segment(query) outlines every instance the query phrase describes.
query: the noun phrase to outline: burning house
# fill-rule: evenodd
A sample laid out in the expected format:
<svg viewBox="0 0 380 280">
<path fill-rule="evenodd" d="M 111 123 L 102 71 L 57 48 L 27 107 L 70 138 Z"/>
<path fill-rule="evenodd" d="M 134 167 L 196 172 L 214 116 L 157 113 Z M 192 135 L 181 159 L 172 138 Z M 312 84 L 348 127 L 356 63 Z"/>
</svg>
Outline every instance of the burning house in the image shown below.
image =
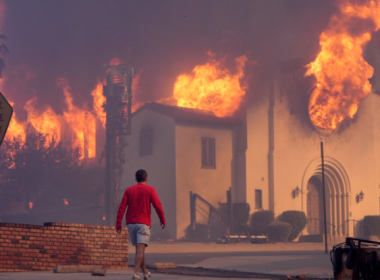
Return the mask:
<svg viewBox="0 0 380 280">
<path fill-rule="evenodd" d="M 123 152 L 126 161 L 122 169 L 122 181 L 113 184 L 113 176 L 103 192 L 104 179 L 97 180 L 101 190 L 91 201 L 98 209 L 100 222 L 111 223 L 111 218 L 104 216 L 103 210 L 114 203 L 113 193 L 107 191 L 117 185 L 117 195 L 121 196 L 125 188 L 134 184 L 134 172 L 141 167 L 148 171 L 150 184 L 157 188 L 167 215 L 168 225 L 165 231 L 157 231 L 157 219 L 153 219 L 153 234 L 166 238 L 182 238 L 191 219 L 189 192 L 195 192 L 216 207 L 226 200 L 226 192 L 231 187 L 232 202 L 249 203 L 252 212 L 271 209 L 277 216 L 286 210 L 299 210 L 306 214 L 309 223 L 302 235 L 319 235 L 323 230 L 320 142 L 325 143 L 327 221 L 329 234 L 333 236 L 355 235 L 358 222 L 366 215 L 378 215 L 380 211 L 379 136 L 380 118 L 377 112 L 380 101 L 378 93 L 380 77 L 374 69 L 380 69 L 380 57 L 367 59 L 365 49 L 374 33 L 380 29 L 380 9 L 378 1 L 341 0 L 336 7 L 328 1 L 243 1 L 238 5 L 227 1 L 195 5 L 187 1 L 180 13 L 187 14 L 194 5 L 200 10 L 181 18 L 163 8 L 168 21 L 162 21 L 162 13 L 146 13 L 146 4 L 125 2 L 117 5 L 92 4 L 92 10 L 107 14 L 120 13 L 120 17 L 102 17 L 95 13 L 88 13 L 88 22 L 80 12 L 88 8 L 82 3 L 74 10 L 70 5 L 63 9 L 57 4 L 40 8 L 55 21 L 42 21 L 46 18 L 41 14 L 41 23 L 25 29 L 13 48 L 41 43 L 23 52 L 30 59 L 15 61 L 1 83 L 1 88 L 16 107 L 7 135 L 8 139 L 15 137 L 25 141 L 28 132 L 46 134 L 80 149 L 80 162 L 89 162 L 101 169 L 97 163 L 105 154 L 107 120 L 104 87 L 104 64 L 119 65 L 128 62 L 137 67 L 133 81 L 132 134 L 125 137 L 128 144 Z M 54 28 L 68 34 L 55 37 L 49 52 L 44 52 L 44 61 L 57 61 L 57 66 L 44 69 L 38 54 Z M 15 214 L 39 210 L 37 198 L 27 199 L 16 206 Z M 59 206 L 64 209 L 75 204 L 75 195 L 71 198 L 59 194 Z M 92 35 L 80 31 L 90 29 L 106 35 L 103 41 Z M 189 40 L 189 34 L 200 34 L 201 26 L 204 30 L 199 40 Z M 61 28 L 67 26 L 81 26 L 72 40 L 71 28 Z M 32 15 L 31 22 L 35 22 L 35 14 L 21 12 L 19 20 Z M 156 29 L 145 29 L 146 25 L 153 17 Z M 153 2 L 148 4 L 155 10 L 165 5 Z M 18 11 L 17 5 L 8 0 L 11 11 Z M 54 16 L 61 10 L 74 15 Z M 161 37 L 162 30 L 169 30 L 168 37 Z M 317 36 L 323 30 L 317 51 Z M 92 184 L 86 183 L 84 197 Z M 30 65 L 39 68 L 35 72 Z M 205 63 L 206 51 L 209 60 Z M 76 219 L 66 216 L 71 222 Z M 75 72 L 72 65 L 79 67 Z M 163 72 L 162 65 L 168 65 Z M 126 17 L 124 10 L 131 14 Z M 40 29 L 47 32 L 36 33 Z"/>
<path fill-rule="evenodd" d="M 380 175 L 378 139 L 380 135 L 380 118 L 377 112 L 380 100 L 369 80 L 374 75 L 374 68 L 363 59 L 363 50 L 371 38 L 371 34 L 380 28 L 378 3 L 371 1 L 368 5 L 341 0 L 338 13 L 332 15 L 326 30 L 320 35 L 320 53 L 314 58 L 288 59 L 267 70 L 255 72 L 256 83 L 246 98 L 246 136 L 240 133 L 238 138 L 231 128 L 220 129 L 215 122 L 206 130 L 201 126 L 192 124 L 184 126 L 181 122 L 187 119 L 172 113 L 171 109 L 163 107 L 160 113 L 158 104 L 147 104 L 135 117 L 134 129 L 136 133 L 131 139 L 130 156 L 126 170 L 133 166 L 145 167 L 152 170 L 152 184 L 159 187 L 164 205 L 172 223 L 168 237 L 175 238 L 182 237 L 190 217 L 187 193 L 191 191 L 201 192 L 214 204 L 224 200 L 224 194 L 228 187 L 232 186 L 232 202 L 248 202 L 252 212 L 264 209 L 273 211 L 276 216 L 287 210 L 302 210 L 308 218 L 308 224 L 302 235 L 311 237 L 320 236 L 323 231 L 323 199 L 320 142 L 325 142 L 326 221 L 328 234 L 335 237 L 361 234 L 357 223 L 366 215 L 380 215 Z M 200 101 L 196 97 L 204 97 L 206 85 L 216 83 L 196 83 L 198 77 L 212 77 L 195 67 L 193 77 L 185 76 L 177 79 L 174 96 L 179 106 L 206 109 L 202 104 L 211 104 L 210 108 L 217 109 L 238 100 L 222 96 L 226 103 L 215 103 L 215 95 L 210 94 Z M 213 171 L 202 169 L 202 137 L 215 138 L 216 148 L 216 165 Z M 137 149 L 138 145 L 153 145 L 155 149 L 149 148 L 151 158 Z M 228 113 L 213 112 L 223 122 Z M 181 103 L 177 93 L 186 93 L 186 100 Z M 236 88 L 229 88 L 238 98 L 242 96 Z M 237 149 L 233 139 L 246 144 Z M 244 74 L 235 74 L 239 85 Z M 237 59 L 237 73 L 244 60 Z M 152 132 L 154 126 L 164 137 Z M 132 173 L 128 173 L 128 183 L 132 183 Z M 156 142 L 148 137 L 163 137 Z M 163 123 L 168 123 L 164 134 Z M 210 93 L 219 92 L 211 87 Z M 376 75 L 371 82 L 376 85 Z M 240 160 L 235 161 L 238 153 Z M 378 68 L 376 60 L 373 65 Z"/>
<path fill-rule="evenodd" d="M 323 230 L 323 212 L 322 179 L 320 140 L 325 143 L 325 160 L 326 200 L 328 233 L 334 236 L 354 235 L 354 225 L 366 215 L 379 215 L 379 198 L 378 191 L 380 187 L 378 162 L 379 156 L 378 139 L 380 131 L 380 119 L 376 111 L 380 103 L 380 97 L 372 92 L 363 101 L 354 119 L 343 122 L 335 130 L 328 132 L 313 124 L 311 118 L 307 118 L 314 89 L 307 86 L 302 87 L 297 78 L 302 79 L 303 67 L 299 67 L 284 69 L 282 64 L 276 73 L 262 80 L 265 85 L 261 90 L 265 91 L 266 97 L 259 102 L 250 100 L 247 111 L 247 140 L 248 146 L 246 154 L 247 181 L 246 188 L 238 191 L 237 200 L 255 204 L 255 195 L 262 192 L 264 209 L 270 209 L 277 215 L 287 210 L 297 210 L 305 212 L 309 221 L 304 234 L 321 234 Z M 309 104 L 305 103 L 303 109 L 293 110 L 289 93 L 302 90 L 309 99 Z"/>
<path fill-rule="evenodd" d="M 149 183 L 155 187 L 160 197 L 166 214 L 167 226 L 167 231 L 160 231 L 159 221 L 154 213 L 152 214 L 153 220 L 152 233 L 157 237 L 176 239 L 184 236 L 185 229 L 190 225 L 190 214 L 189 191 L 196 192 L 214 205 L 218 205 L 218 201 L 224 201 L 226 191 L 234 184 L 235 176 L 234 169 L 239 159 L 237 137 L 241 124 L 236 119 L 216 117 L 213 113 L 195 109 L 164 105 L 157 103 L 148 103 L 141 107 L 133 114 L 132 125 L 132 135 L 127 137 L 128 145 L 125 150 L 126 160 L 122 181 L 123 188 L 134 184 L 134 172 L 141 167 L 148 171 Z"/>
</svg>

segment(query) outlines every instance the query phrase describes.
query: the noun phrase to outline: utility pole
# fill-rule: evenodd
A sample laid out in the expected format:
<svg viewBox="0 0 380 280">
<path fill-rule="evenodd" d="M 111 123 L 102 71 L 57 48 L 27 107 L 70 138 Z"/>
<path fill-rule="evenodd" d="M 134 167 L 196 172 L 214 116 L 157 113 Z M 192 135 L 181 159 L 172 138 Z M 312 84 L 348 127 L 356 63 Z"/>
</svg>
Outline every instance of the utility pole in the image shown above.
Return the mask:
<svg viewBox="0 0 380 280">
<path fill-rule="evenodd" d="M 132 84 L 133 76 L 133 68 L 129 65 L 122 65 L 108 66 L 108 72 L 105 86 L 103 88 L 103 93 L 106 98 L 106 104 L 104 105 L 106 114 L 106 135 L 105 156 L 106 160 L 105 181 L 105 200 L 106 222 L 107 226 L 114 226 L 116 217 L 116 185 L 117 145 L 120 136 L 131 135 Z"/>
<path fill-rule="evenodd" d="M 329 253 L 328 252 L 327 227 L 326 208 L 326 196 L 325 185 L 325 181 L 324 162 L 324 155 L 323 142 L 321 142 L 321 152 L 322 170 L 322 180 L 323 198 L 324 222 L 324 226 L 325 244 L 325 254 Z"/>
</svg>

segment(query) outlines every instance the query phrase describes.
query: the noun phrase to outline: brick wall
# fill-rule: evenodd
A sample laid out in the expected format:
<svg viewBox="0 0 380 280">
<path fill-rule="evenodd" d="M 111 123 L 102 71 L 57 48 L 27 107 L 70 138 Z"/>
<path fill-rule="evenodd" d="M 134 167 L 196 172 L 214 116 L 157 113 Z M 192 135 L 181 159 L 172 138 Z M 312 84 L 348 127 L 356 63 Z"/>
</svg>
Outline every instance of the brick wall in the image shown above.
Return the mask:
<svg viewBox="0 0 380 280">
<path fill-rule="evenodd" d="M 128 233 L 126 228 L 123 228 L 122 234 L 117 234 L 114 227 L 85 225 L 79 224 L 55 223 L 45 223 L 44 226 L 20 224 L 0 223 L 0 271 L 50 270 L 57 265 L 99 265 L 103 268 L 125 268 L 128 264 Z"/>
</svg>

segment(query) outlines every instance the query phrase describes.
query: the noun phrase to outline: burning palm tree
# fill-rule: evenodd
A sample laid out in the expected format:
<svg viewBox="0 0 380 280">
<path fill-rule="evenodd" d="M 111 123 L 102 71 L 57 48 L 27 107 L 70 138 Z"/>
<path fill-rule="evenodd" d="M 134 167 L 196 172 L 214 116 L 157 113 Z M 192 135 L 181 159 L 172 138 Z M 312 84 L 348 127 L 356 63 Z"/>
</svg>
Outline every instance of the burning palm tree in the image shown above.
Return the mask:
<svg viewBox="0 0 380 280">
<path fill-rule="evenodd" d="M 2 78 L 2 72 L 5 68 L 5 62 L 3 58 L 5 55 L 9 53 L 8 47 L 4 44 L 0 44 L 0 78 Z M 5 35 L 1 34 L 0 35 L 0 40 L 7 39 L 7 37 Z"/>
</svg>

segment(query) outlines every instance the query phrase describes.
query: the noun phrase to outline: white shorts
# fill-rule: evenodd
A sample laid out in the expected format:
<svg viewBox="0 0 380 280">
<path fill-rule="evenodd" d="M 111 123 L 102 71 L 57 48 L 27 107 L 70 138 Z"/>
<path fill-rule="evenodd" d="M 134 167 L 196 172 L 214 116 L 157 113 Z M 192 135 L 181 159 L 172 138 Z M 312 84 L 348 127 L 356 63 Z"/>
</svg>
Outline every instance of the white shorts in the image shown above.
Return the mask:
<svg viewBox="0 0 380 280">
<path fill-rule="evenodd" d="M 146 248 L 148 246 L 150 238 L 150 226 L 143 224 L 128 224 L 127 226 L 128 228 L 129 238 L 133 246 L 135 246 L 139 243 L 145 244 Z"/>
</svg>

